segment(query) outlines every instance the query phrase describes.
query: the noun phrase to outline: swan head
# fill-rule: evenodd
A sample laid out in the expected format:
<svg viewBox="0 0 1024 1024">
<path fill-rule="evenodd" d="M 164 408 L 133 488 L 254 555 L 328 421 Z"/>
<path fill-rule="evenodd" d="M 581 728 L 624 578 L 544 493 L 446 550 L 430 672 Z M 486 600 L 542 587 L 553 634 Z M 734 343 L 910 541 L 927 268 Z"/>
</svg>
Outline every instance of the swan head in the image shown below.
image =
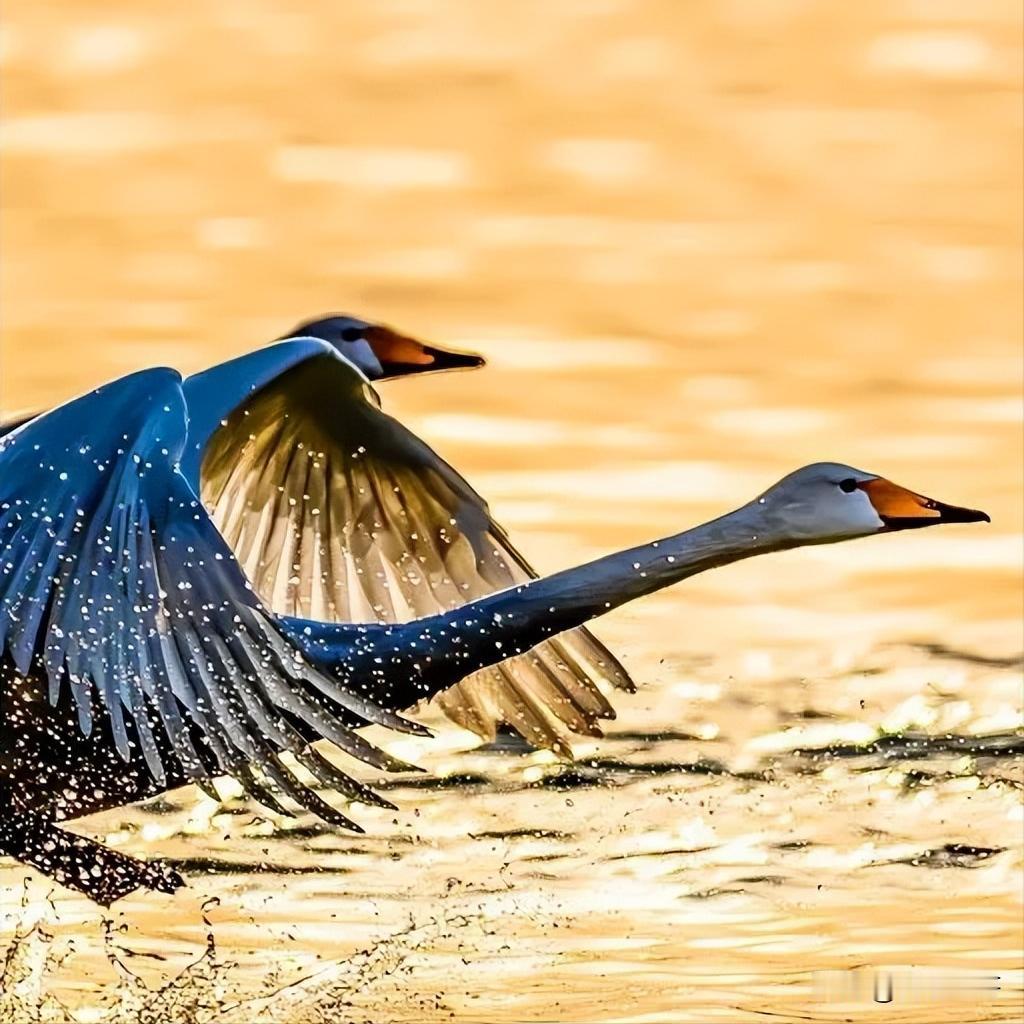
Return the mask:
<svg viewBox="0 0 1024 1024">
<path fill-rule="evenodd" d="M 386 379 L 427 372 L 483 366 L 484 360 L 480 355 L 439 348 L 400 333 L 385 325 L 342 314 L 337 314 L 305 321 L 279 340 L 304 337 L 314 337 L 331 344 L 370 380 Z"/>
<path fill-rule="evenodd" d="M 875 474 L 837 463 L 819 463 L 794 471 L 769 489 L 754 502 L 779 536 L 787 541 L 803 544 L 825 543 L 880 533 L 951 523 L 990 522 L 990 517 L 982 511 L 947 504 L 916 493 Z"/>
</svg>

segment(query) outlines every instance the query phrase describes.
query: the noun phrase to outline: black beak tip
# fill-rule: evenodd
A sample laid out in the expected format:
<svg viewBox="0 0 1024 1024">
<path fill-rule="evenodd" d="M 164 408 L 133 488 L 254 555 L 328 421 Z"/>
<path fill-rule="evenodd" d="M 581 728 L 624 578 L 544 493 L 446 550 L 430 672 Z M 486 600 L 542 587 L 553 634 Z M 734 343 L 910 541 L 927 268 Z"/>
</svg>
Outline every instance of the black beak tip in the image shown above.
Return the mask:
<svg viewBox="0 0 1024 1024">
<path fill-rule="evenodd" d="M 940 505 L 940 522 L 964 523 L 983 522 L 990 523 L 991 519 L 988 514 L 980 510 Z"/>
<path fill-rule="evenodd" d="M 415 375 L 455 370 L 475 369 L 486 365 L 485 359 L 480 355 L 436 348 L 423 344 L 422 351 L 430 357 L 429 361 L 410 363 L 385 359 L 381 359 L 382 379 L 391 379 Z"/>
<path fill-rule="evenodd" d="M 922 516 L 881 516 L 886 532 L 903 531 L 953 523 L 991 522 L 990 516 L 983 511 L 947 505 L 933 501 L 928 506 L 932 511 L 932 515 Z M 933 514 L 937 511 L 938 515 Z"/>
<path fill-rule="evenodd" d="M 433 361 L 427 369 L 432 370 L 467 369 L 481 368 L 486 364 L 486 360 L 480 355 L 475 353 L 452 351 L 429 347 L 425 347 L 425 351 L 433 357 Z"/>
</svg>

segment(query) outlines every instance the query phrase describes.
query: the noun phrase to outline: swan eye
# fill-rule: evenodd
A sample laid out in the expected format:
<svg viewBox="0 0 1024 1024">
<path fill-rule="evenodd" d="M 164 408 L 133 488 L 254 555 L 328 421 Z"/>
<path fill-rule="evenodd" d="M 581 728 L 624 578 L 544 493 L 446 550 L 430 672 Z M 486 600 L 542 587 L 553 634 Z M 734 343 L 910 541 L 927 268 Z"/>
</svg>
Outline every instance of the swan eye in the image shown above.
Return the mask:
<svg viewBox="0 0 1024 1024">
<path fill-rule="evenodd" d="M 841 490 L 847 493 L 851 493 L 857 489 L 857 481 L 852 478 L 848 478 L 838 483 Z"/>
<path fill-rule="evenodd" d="M 355 327 L 347 327 L 341 330 L 340 335 L 341 339 L 346 342 L 354 342 L 362 339 L 364 335 L 363 329 Z"/>
</svg>

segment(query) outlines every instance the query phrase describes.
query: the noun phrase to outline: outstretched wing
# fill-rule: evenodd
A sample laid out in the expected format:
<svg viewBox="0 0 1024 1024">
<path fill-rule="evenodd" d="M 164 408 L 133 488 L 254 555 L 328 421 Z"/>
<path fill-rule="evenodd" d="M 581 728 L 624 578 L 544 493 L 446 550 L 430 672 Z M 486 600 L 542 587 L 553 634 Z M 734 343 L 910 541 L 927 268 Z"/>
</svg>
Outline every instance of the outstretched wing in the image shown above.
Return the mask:
<svg viewBox="0 0 1024 1024">
<path fill-rule="evenodd" d="M 101 717 L 121 757 L 144 768 L 156 782 L 231 773 L 256 797 L 273 804 L 281 791 L 328 820 L 353 825 L 296 778 L 280 754 L 290 752 L 326 784 L 359 799 L 380 802 L 363 785 L 345 776 L 308 747 L 311 740 L 325 737 L 354 757 L 381 768 L 404 767 L 343 724 L 375 722 L 408 731 L 413 726 L 356 691 L 310 667 L 257 600 L 230 551 L 175 465 L 186 438 L 185 407 L 178 374 L 170 370 L 150 370 L 119 380 L 41 417 L 0 441 L 0 653 L 7 648 L 19 672 L 45 671 L 51 704 L 69 687 L 81 730 L 88 736 Z"/>
<path fill-rule="evenodd" d="M 201 474 L 203 500 L 261 597 L 278 613 L 321 620 L 394 622 L 434 614 L 537 576 L 491 517 L 483 499 L 427 445 L 380 409 L 376 394 L 355 368 L 332 352 L 321 352 L 296 362 L 258 389 L 231 412 L 206 445 Z M 603 679 L 625 690 L 633 687 L 623 667 L 587 629 L 577 629 L 461 682 L 437 698 L 445 712 L 458 723 L 492 739 L 497 723 L 508 723 L 534 743 L 567 752 L 566 730 L 599 736 L 598 719 L 615 715 L 597 683 Z"/>
</svg>

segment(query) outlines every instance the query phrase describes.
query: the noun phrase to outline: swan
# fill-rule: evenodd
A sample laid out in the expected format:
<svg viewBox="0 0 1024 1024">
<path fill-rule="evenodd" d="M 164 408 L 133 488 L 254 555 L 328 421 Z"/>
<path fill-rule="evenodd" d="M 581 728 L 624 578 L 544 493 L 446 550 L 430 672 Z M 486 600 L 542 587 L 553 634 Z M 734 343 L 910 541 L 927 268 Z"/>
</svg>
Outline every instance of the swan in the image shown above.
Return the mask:
<svg viewBox="0 0 1024 1024">
<path fill-rule="evenodd" d="M 310 337 L 324 341 L 331 345 L 343 356 L 359 368 L 369 380 L 385 380 L 417 374 L 482 367 L 486 363 L 481 355 L 434 346 L 419 339 L 406 335 L 383 323 L 367 321 L 351 315 L 336 313 L 305 320 L 277 340 L 282 341 Z"/>
<path fill-rule="evenodd" d="M 354 365 L 370 380 L 386 380 L 432 372 L 483 367 L 485 360 L 481 355 L 437 347 L 400 332 L 388 325 L 341 313 L 334 313 L 304 320 L 277 341 L 284 341 L 299 338 L 314 338 L 328 343 L 342 356 Z M 0 422 L 0 437 L 32 419 L 40 413 L 35 412 L 10 418 Z"/>
<path fill-rule="evenodd" d="M 468 483 L 419 438 L 383 411 L 371 381 L 484 364 L 480 356 L 432 346 L 383 325 L 340 313 L 302 322 L 282 340 L 184 379 L 188 424 L 181 464 L 186 480 L 203 501 L 261 599 L 276 613 L 339 621 L 398 621 L 448 609 L 537 575 Z M 584 627 L 467 679 L 437 697 L 437 705 L 452 721 L 490 741 L 500 726 L 510 726 L 531 743 L 571 757 L 570 734 L 601 736 L 600 720 L 616 716 L 603 690 L 635 691 L 635 685 L 615 656 Z"/>
<path fill-rule="evenodd" d="M 624 603 L 720 565 L 771 552 L 941 524 L 989 521 L 986 513 L 925 498 L 873 473 L 834 463 L 817 463 L 790 474 L 747 504 L 698 527 L 546 577 L 522 580 L 451 609 L 435 610 L 405 622 L 326 622 L 300 614 L 276 614 L 260 600 L 232 548 L 201 500 L 194 478 L 195 440 L 189 425 L 189 382 L 169 368 L 133 373 L 37 418 L 0 440 L 0 809 L 0 849 L 106 905 L 143 885 L 171 893 L 184 882 L 176 873 L 66 832 L 57 823 L 228 774 L 265 805 L 285 811 L 288 799 L 339 826 L 360 828 L 295 773 L 299 763 L 331 793 L 364 803 L 391 806 L 320 753 L 312 743 L 325 738 L 354 758 L 386 771 L 409 768 L 355 731 L 367 722 L 422 735 L 426 730 L 397 712 L 461 684 L 466 676 L 528 651 Z M 465 539 L 455 518 L 451 545 L 468 563 L 488 556 Z M 303 456 L 310 465 L 323 456 L 314 450 Z"/>
</svg>

